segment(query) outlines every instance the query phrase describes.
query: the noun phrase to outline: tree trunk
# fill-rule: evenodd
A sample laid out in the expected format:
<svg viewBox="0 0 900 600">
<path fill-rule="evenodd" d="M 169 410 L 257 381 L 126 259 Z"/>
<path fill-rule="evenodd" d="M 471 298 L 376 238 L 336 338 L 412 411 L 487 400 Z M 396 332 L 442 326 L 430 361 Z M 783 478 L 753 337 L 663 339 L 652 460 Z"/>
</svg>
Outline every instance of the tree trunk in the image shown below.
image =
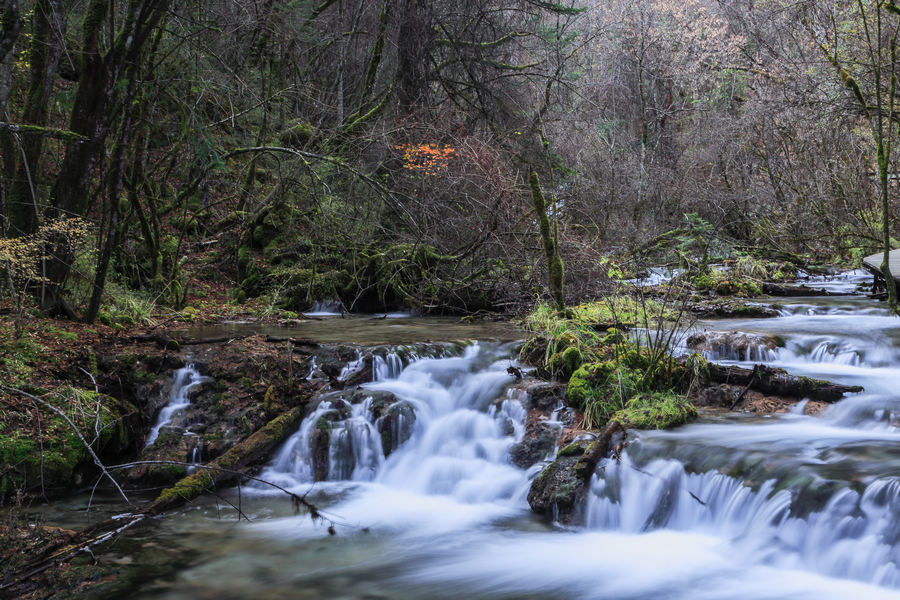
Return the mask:
<svg viewBox="0 0 900 600">
<path fill-rule="evenodd" d="M 87 138 L 85 142 L 70 142 L 66 148 L 65 157 L 51 195 L 52 206 L 59 216 L 84 216 L 88 210 L 94 173 L 103 157 L 106 139 L 109 133 L 115 88 L 126 68 L 133 63 L 137 63 L 143 46 L 166 12 L 168 1 L 148 0 L 130 3 L 128 12 L 111 48 L 103 54 L 100 48 L 101 31 L 107 14 L 108 3 L 104 0 L 92 0 L 84 20 L 82 60 L 79 83 L 69 129 Z M 41 299 L 42 306 L 48 314 L 64 313 L 70 317 L 74 316 L 64 300 L 61 290 L 70 272 L 72 260 L 71 252 L 62 244 L 54 244 L 46 274 L 48 286 Z"/>
<path fill-rule="evenodd" d="M 529 181 L 535 214 L 538 221 L 548 267 L 548 278 L 556 309 L 562 314 L 565 310 L 565 302 L 563 285 L 564 277 L 563 263 L 558 252 L 557 240 L 552 234 L 550 221 L 547 213 L 545 200 L 540 184 L 539 175 L 534 171 L 530 171 Z"/>
<path fill-rule="evenodd" d="M 3 26 L 0 30 L 0 121 L 8 121 L 8 100 L 11 93 L 12 83 L 12 74 L 15 61 L 14 50 L 22 25 L 22 19 L 20 13 L 20 2 L 16 0 L 7 0 L 4 5 L 2 19 Z M 16 163 L 15 158 L 15 148 L 12 134 L 8 132 L 0 132 L 0 178 L 0 235 L 6 236 L 9 228 L 7 220 L 1 217 L 7 216 L 9 211 L 8 200 L 8 193 Z"/>
<path fill-rule="evenodd" d="M 62 49 L 63 25 L 62 11 L 59 0 L 38 0 L 32 16 L 32 44 L 29 52 L 30 72 L 30 84 L 22 119 L 27 125 L 47 126 L 50 104 L 50 94 L 55 80 Z M 22 135 L 20 139 L 21 159 L 13 179 L 9 195 L 11 235 L 24 235 L 34 231 L 40 219 L 40 209 L 38 204 L 37 189 L 40 173 L 40 160 L 44 144 L 44 135 Z"/>
</svg>

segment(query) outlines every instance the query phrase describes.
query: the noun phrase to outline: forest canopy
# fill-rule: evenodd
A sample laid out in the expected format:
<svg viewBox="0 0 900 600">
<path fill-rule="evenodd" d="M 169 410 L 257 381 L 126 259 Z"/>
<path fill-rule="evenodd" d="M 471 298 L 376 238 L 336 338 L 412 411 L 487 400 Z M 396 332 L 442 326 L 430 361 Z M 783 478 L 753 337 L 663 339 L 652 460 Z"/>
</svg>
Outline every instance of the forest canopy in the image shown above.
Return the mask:
<svg viewBox="0 0 900 600">
<path fill-rule="evenodd" d="M 818 262 L 858 263 L 863 255 L 896 245 L 894 207 L 898 7 L 891 1 L 610 0 L 606 2 L 363 0 L 115 1 L 3 0 L 0 4 L 0 256 L 5 295 L 36 300 L 45 312 L 94 321 L 128 298 L 181 309 L 198 278 L 229 282 L 235 302 L 260 297 L 281 310 L 306 311 L 317 300 L 338 300 L 349 310 L 365 312 L 401 308 L 437 313 L 515 310 L 551 293 L 556 251 L 568 301 L 597 296 L 612 278 L 627 277 L 652 264 L 689 265 L 751 257 L 787 259 L 796 265 Z"/>
</svg>

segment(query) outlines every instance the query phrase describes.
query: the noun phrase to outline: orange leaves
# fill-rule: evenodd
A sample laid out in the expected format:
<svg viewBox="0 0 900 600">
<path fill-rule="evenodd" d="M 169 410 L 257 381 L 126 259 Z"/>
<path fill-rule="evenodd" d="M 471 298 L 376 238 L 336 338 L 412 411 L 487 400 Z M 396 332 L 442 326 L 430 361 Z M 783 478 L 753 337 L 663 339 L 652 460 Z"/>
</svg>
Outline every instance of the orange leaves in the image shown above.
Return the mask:
<svg viewBox="0 0 900 600">
<path fill-rule="evenodd" d="M 401 144 L 394 147 L 403 152 L 404 168 L 413 171 L 417 171 L 424 175 L 435 176 L 448 166 L 450 160 L 457 155 L 456 149 L 451 146 L 440 145 L 433 143 L 427 144 Z"/>
</svg>

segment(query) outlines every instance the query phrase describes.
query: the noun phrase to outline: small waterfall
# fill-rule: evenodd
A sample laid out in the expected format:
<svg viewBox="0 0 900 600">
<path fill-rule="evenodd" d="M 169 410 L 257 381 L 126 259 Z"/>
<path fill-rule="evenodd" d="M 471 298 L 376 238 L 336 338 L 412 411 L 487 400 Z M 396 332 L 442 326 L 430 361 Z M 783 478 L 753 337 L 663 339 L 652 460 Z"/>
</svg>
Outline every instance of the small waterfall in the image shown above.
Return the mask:
<svg viewBox="0 0 900 600">
<path fill-rule="evenodd" d="M 400 374 L 403 368 L 403 361 L 397 352 L 392 351 L 385 354 L 385 356 L 375 355 L 373 361 L 373 382 L 378 381 L 384 381 L 390 379 L 396 379 Z M 409 359 L 414 362 L 418 358 L 412 354 Z"/>
<path fill-rule="evenodd" d="M 510 360 L 493 361 L 496 355 L 490 345 L 473 344 L 459 357 L 418 359 L 401 370 L 402 360 L 395 352 L 375 359 L 374 382 L 363 385 L 363 389 L 329 394 L 303 422 L 298 432 L 292 436 L 260 478 L 291 486 L 307 485 L 315 481 L 372 481 L 422 494 L 444 494 L 465 501 L 508 499 L 527 483 L 526 472 L 509 464 L 509 450 L 524 430 L 525 412 L 517 398 L 503 397 L 504 389 L 515 379 L 506 372 Z"/>
<path fill-rule="evenodd" d="M 657 459 L 639 468 L 625 455 L 621 461 L 605 460 L 592 480 L 586 512 L 588 528 L 633 533 L 641 533 L 664 529 L 708 534 L 732 540 L 746 560 L 791 569 L 800 568 L 831 576 L 858 580 L 881 586 L 900 587 L 900 524 L 895 517 L 900 506 L 900 479 L 892 477 L 875 479 L 860 492 L 845 488 L 833 493 L 822 509 L 803 516 L 795 514 L 791 490 L 777 489 L 775 480 L 767 481 L 755 490 L 737 479 L 715 471 L 694 474 L 687 472 L 678 460 Z"/>
<path fill-rule="evenodd" d="M 187 473 L 192 473 L 196 471 L 198 466 L 202 465 L 202 448 L 201 443 L 198 438 L 197 442 L 191 450 L 190 458 L 188 462 Z"/>
<path fill-rule="evenodd" d="M 176 370 L 169 400 L 159 413 L 156 423 L 147 436 L 146 446 L 152 445 L 158 437 L 161 428 L 169 424 L 177 412 L 182 410 L 190 405 L 189 393 L 205 379 L 196 369 L 194 364 L 189 364 L 184 367 Z"/>
<path fill-rule="evenodd" d="M 344 307 L 341 301 L 337 299 L 331 300 L 319 300 L 314 303 L 312 310 L 302 313 L 307 316 L 338 316 L 344 313 Z"/>
<path fill-rule="evenodd" d="M 365 360 L 359 350 L 355 350 L 355 359 L 347 363 L 342 369 L 337 379 L 340 381 L 344 381 L 354 374 L 365 368 Z"/>
</svg>

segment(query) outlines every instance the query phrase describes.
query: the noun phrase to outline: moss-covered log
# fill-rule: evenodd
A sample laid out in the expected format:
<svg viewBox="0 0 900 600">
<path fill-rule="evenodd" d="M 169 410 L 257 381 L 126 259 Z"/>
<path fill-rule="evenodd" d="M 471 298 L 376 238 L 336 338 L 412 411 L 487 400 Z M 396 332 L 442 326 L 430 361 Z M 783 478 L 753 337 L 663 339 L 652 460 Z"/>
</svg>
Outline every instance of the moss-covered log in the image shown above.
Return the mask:
<svg viewBox="0 0 900 600">
<path fill-rule="evenodd" d="M 818 379 L 791 375 L 784 370 L 757 364 L 753 369 L 708 363 L 708 381 L 713 382 L 745 386 L 765 394 L 802 399 L 806 398 L 825 402 L 836 402 L 849 393 L 857 393 L 863 391 L 862 386 L 849 386 Z"/>
<path fill-rule="evenodd" d="M 279 416 L 218 458 L 194 473 L 180 480 L 173 486 L 162 491 L 155 501 L 144 512 L 156 514 L 169 510 L 194 499 L 212 487 L 229 485 L 239 477 L 241 472 L 258 465 L 270 455 L 273 449 L 294 432 L 304 415 L 305 407 L 297 407 Z"/>
</svg>

